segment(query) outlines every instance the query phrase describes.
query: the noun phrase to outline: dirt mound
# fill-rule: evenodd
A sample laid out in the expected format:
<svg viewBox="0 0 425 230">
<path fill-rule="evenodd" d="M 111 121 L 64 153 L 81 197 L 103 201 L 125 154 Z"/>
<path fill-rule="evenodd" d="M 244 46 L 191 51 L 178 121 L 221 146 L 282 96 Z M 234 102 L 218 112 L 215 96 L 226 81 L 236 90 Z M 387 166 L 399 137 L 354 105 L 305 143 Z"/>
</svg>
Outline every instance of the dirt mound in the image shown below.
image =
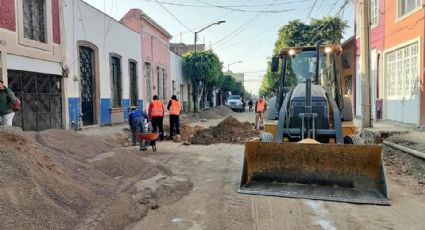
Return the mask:
<svg viewBox="0 0 425 230">
<path fill-rule="evenodd" d="M 207 129 L 199 130 L 195 133 L 194 137 L 190 138 L 191 144 L 199 144 L 206 145 L 220 143 L 241 144 L 248 140 L 259 137 L 259 132 L 253 129 L 253 128 L 249 122 L 245 122 L 241 123 L 236 119 L 231 116 L 229 116 L 221 122 L 216 126 L 211 127 Z"/>
<path fill-rule="evenodd" d="M 199 118 L 204 119 L 221 119 L 222 117 L 222 116 L 209 109 L 201 111 L 199 113 Z"/>
<path fill-rule="evenodd" d="M 206 127 L 202 126 L 196 125 L 193 127 L 187 124 L 183 124 L 180 130 L 182 141 L 187 141 L 194 136 L 195 133 L 200 130 L 206 129 Z"/>
<path fill-rule="evenodd" d="M 82 135 L 75 132 L 60 130 L 48 130 L 38 133 L 28 133 L 0 129 L 0 229 L 122 229 L 129 224 L 143 218 L 151 207 L 156 207 L 165 202 L 171 202 L 179 199 L 192 188 L 192 184 L 189 180 L 175 179 L 170 171 L 159 165 L 145 160 L 138 155 L 139 151 L 124 150 L 114 145 L 93 137 Z M 155 183 L 155 187 L 147 188 L 142 191 L 137 186 L 160 174 L 162 179 Z"/>
<path fill-rule="evenodd" d="M 211 111 L 223 117 L 224 117 L 230 114 L 234 113 L 230 108 L 223 106 L 219 106 L 217 107 L 211 108 Z"/>
</svg>

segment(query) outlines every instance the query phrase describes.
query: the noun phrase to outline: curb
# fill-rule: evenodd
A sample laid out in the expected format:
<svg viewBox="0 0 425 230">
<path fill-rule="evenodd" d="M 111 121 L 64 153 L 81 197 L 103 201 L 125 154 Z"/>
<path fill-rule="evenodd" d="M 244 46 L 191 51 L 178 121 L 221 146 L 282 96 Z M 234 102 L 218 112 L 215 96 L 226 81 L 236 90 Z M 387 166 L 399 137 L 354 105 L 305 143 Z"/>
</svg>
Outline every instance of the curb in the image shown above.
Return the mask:
<svg viewBox="0 0 425 230">
<path fill-rule="evenodd" d="M 410 154 L 421 159 L 425 160 L 425 153 L 420 152 L 416 150 L 410 149 L 405 147 L 391 142 L 386 140 L 384 140 L 383 143 L 384 144 L 386 145 L 402 151 Z"/>
</svg>

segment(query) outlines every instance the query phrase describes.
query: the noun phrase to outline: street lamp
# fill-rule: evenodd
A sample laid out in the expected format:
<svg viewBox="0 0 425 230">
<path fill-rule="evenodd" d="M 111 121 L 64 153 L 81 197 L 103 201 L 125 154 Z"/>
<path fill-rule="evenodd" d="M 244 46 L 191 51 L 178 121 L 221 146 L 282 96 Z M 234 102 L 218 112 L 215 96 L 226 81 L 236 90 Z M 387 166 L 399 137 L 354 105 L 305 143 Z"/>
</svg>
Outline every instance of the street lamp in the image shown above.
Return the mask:
<svg viewBox="0 0 425 230">
<path fill-rule="evenodd" d="M 232 65 L 240 63 L 242 63 L 242 61 L 238 61 L 228 64 L 228 68 L 227 72 L 230 73 L 229 67 Z"/>
<path fill-rule="evenodd" d="M 213 23 L 203 28 L 198 31 L 197 30 L 194 34 L 194 52 L 196 53 L 197 48 L 196 46 L 198 33 L 199 33 L 208 28 L 214 25 L 219 25 L 226 22 L 227 21 L 219 21 L 214 23 Z"/>
<path fill-rule="evenodd" d="M 196 55 L 197 48 L 197 44 L 196 46 L 198 34 L 199 33 L 210 27 L 214 25 L 219 25 L 226 22 L 222 20 L 211 24 L 199 30 L 194 33 L 194 52 Z M 197 111 L 196 104 L 195 100 L 197 100 L 197 96 L 198 92 L 196 92 L 196 94 L 194 93 L 194 112 L 196 112 Z M 196 91 L 199 91 L 199 87 L 202 86 L 202 81 L 199 82 L 200 86 L 197 86 Z"/>
</svg>

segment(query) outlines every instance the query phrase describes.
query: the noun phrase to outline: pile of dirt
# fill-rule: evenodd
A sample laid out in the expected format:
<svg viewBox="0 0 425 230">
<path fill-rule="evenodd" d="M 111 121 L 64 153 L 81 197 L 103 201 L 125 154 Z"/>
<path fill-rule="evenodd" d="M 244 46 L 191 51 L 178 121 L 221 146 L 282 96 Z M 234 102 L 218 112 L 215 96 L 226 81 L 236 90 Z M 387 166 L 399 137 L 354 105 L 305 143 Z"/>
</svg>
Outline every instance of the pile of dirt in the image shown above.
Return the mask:
<svg viewBox="0 0 425 230">
<path fill-rule="evenodd" d="M 38 133 L 30 133 L 0 129 L 0 229 L 122 229 L 126 226 L 143 218 L 151 208 L 155 208 L 167 202 L 173 202 L 179 199 L 192 188 L 192 184 L 189 180 L 175 179 L 170 171 L 160 165 L 145 160 L 140 156 L 138 151 L 123 149 L 94 137 L 87 136 L 70 131 L 60 130 L 48 130 Z M 154 185 L 146 186 L 152 178 L 161 178 L 155 181 Z"/>
<path fill-rule="evenodd" d="M 213 112 L 223 117 L 227 117 L 226 116 L 231 114 L 234 113 L 230 108 L 223 106 L 217 106 L 219 107 L 214 107 L 210 109 Z"/>
<path fill-rule="evenodd" d="M 187 124 L 183 124 L 181 128 L 180 127 L 180 132 L 182 139 L 182 141 L 187 141 L 194 136 L 197 131 L 206 129 L 206 127 L 202 126 L 196 125 L 193 127 Z"/>
<path fill-rule="evenodd" d="M 222 117 L 222 116 L 209 109 L 205 109 L 207 110 L 200 111 L 199 114 L 199 118 L 204 119 L 221 119 Z"/>
<path fill-rule="evenodd" d="M 198 144 L 205 145 L 221 143 L 242 144 L 246 141 L 251 139 L 258 138 L 259 132 L 255 130 L 249 122 L 245 122 L 241 123 L 235 118 L 229 116 L 221 122 L 216 126 L 213 126 L 207 129 L 200 130 L 196 131 L 195 135 L 189 140 L 191 144 Z"/>
<path fill-rule="evenodd" d="M 209 108 L 200 112 L 199 113 L 199 118 L 204 119 L 220 119 L 234 113 L 232 110 L 224 106 L 219 106 L 217 107 Z"/>
</svg>

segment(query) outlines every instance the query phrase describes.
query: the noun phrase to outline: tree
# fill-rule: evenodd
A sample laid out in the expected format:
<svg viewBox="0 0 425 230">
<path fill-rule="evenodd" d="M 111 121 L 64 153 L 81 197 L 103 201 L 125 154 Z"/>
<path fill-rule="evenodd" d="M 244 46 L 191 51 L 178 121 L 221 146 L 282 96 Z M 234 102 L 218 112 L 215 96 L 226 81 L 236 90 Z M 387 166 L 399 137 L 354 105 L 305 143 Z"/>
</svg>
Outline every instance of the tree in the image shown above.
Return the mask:
<svg viewBox="0 0 425 230">
<path fill-rule="evenodd" d="M 278 38 L 275 43 L 275 47 L 273 51 L 273 56 L 277 55 L 281 48 L 301 46 L 313 46 L 320 40 L 325 44 L 340 44 L 344 30 L 348 27 L 347 22 L 338 17 L 332 17 L 328 16 L 321 19 L 312 19 L 309 25 L 305 24 L 299 20 L 290 21 L 279 30 Z M 260 95 L 270 95 L 278 89 L 278 75 L 271 73 L 271 69 L 269 68 L 264 76 L 260 90 Z M 285 86 L 292 87 L 298 82 L 289 64 L 286 73 Z"/>
<path fill-rule="evenodd" d="M 241 82 L 237 82 L 235 78 L 231 75 L 227 74 L 223 76 L 223 80 L 221 84 L 220 90 L 223 92 L 221 100 L 222 100 L 223 103 L 226 99 L 228 95 L 228 92 L 231 92 L 232 95 L 243 95 L 245 91 L 245 90 Z"/>
<path fill-rule="evenodd" d="M 184 76 L 190 80 L 193 86 L 193 92 L 194 112 L 198 112 L 201 99 L 208 93 L 206 91 L 213 89 L 215 86 L 219 86 L 220 81 L 223 74 L 222 71 L 222 64 L 219 59 L 217 55 L 210 50 L 207 51 L 197 52 L 198 53 L 190 52 L 183 56 L 183 70 Z"/>
</svg>

